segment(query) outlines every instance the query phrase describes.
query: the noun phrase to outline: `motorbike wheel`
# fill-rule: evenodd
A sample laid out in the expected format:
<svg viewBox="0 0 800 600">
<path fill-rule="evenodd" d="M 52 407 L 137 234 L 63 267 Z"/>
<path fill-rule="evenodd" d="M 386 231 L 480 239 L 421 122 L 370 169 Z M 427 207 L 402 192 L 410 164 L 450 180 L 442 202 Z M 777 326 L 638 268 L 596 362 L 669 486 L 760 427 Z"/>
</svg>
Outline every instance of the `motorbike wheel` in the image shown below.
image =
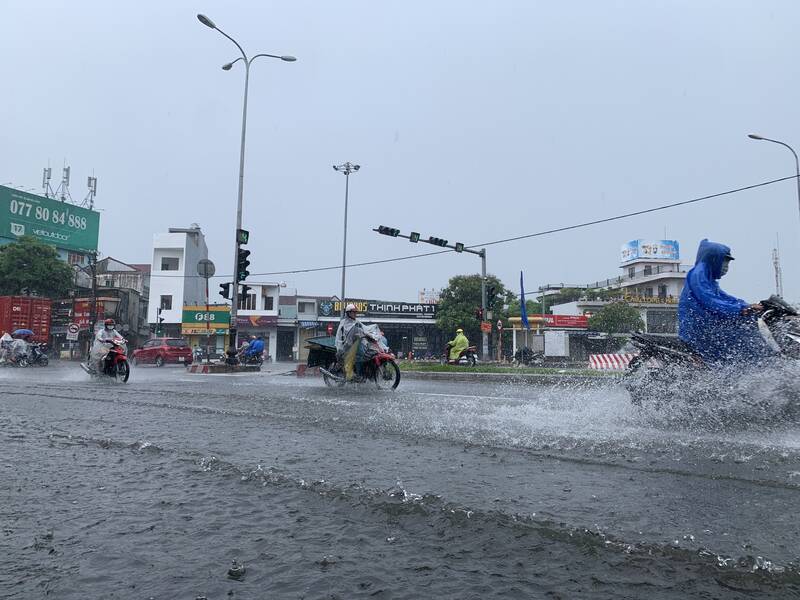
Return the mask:
<svg viewBox="0 0 800 600">
<path fill-rule="evenodd" d="M 389 360 L 380 365 L 375 372 L 374 380 L 378 389 L 396 389 L 400 382 L 400 370 L 396 362 L 392 360 Z"/>
<path fill-rule="evenodd" d="M 323 374 L 323 381 L 327 387 L 343 387 L 347 383 L 343 380 L 338 380 L 333 378 L 324 373 Z"/>
<path fill-rule="evenodd" d="M 42 355 L 37 362 L 38 366 L 44 367 L 48 366 L 49 362 L 49 358 L 45 355 Z"/>
<path fill-rule="evenodd" d="M 114 370 L 114 377 L 118 382 L 125 383 L 128 381 L 130 373 L 130 369 L 129 365 L 127 361 L 120 361 L 115 365 Z"/>
<path fill-rule="evenodd" d="M 475 367 L 477 363 L 476 359 L 474 355 L 468 355 L 467 358 L 467 365 L 473 367 Z"/>
<path fill-rule="evenodd" d="M 31 365 L 27 356 L 20 356 L 17 362 L 17 366 L 20 367 L 27 367 Z"/>
<path fill-rule="evenodd" d="M 164 361 L 163 357 L 159 355 L 160 356 L 157 356 L 154 363 L 156 367 L 161 367 L 164 365 Z"/>
</svg>

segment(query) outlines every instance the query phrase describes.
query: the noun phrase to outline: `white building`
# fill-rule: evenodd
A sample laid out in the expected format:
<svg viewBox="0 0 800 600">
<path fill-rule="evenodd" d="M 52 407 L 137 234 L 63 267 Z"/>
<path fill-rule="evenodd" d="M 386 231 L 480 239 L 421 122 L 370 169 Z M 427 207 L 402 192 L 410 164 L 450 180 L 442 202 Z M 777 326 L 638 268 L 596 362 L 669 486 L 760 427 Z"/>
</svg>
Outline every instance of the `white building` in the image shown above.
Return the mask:
<svg viewBox="0 0 800 600">
<path fill-rule="evenodd" d="M 250 288 L 247 294 L 239 296 L 237 316 L 237 323 L 240 343 L 250 336 L 263 337 L 266 350 L 273 363 L 278 358 L 278 325 L 281 283 L 256 283 L 247 281 L 246 285 Z"/>
<path fill-rule="evenodd" d="M 197 267 L 199 261 L 208 258 L 208 250 L 204 236 L 199 225 L 193 224 L 188 228 L 170 228 L 167 233 L 154 234 L 150 287 L 150 299 L 147 316 L 148 322 L 152 325 L 158 325 L 158 309 L 161 308 L 161 334 L 170 337 L 180 337 L 183 305 L 203 305 L 206 301 L 205 280 L 198 276 Z"/>
</svg>

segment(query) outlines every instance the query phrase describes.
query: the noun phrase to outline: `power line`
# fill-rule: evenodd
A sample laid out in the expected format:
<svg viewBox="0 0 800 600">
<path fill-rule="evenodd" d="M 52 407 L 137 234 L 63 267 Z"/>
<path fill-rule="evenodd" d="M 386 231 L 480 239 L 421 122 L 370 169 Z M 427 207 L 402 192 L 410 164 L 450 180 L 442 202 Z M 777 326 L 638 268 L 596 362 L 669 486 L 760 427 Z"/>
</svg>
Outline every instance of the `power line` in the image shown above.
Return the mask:
<svg viewBox="0 0 800 600">
<path fill-rule="evenodd" d="M 473 248 L 502 244 L 582 228 L 673 208 L 750 190 L 797 178 L 796 174 L 737 188 L 709 195 L 641 210 L 571 225 L 478 244 L 471 244 L 464 247 Z M 449 249 L 386 259 L 362 262 L 345 265 L 348 268 L 390 263 L 415 259 L 452 252 L 454 251 Z M 269 276 L 307 273 L 341 269 L 341 265 L 271 272 L 255 273 L 251 276 Z M 151 277 L 199 277 L 199 275 L 157 275 L 151 274 Z M 220 275 L 213 278 L 230 278 L 230 275 Z"/>
</svg>

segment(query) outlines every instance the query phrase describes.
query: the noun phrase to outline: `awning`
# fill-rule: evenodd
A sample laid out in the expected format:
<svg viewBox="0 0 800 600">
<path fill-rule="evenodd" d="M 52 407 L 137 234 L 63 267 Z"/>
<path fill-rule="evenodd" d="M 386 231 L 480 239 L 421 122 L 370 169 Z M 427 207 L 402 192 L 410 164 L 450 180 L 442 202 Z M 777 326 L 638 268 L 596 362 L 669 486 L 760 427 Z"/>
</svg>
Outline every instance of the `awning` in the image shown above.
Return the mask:
<svg viewBox="0 0 800 600">
<path fill-rule="evenodd" d="M 317 328 L 319 324 L 318 321 L 299 320 L 301 321 L 298 321 L 299 326 L 303 329 L 313 329 Z"/>
</svg>

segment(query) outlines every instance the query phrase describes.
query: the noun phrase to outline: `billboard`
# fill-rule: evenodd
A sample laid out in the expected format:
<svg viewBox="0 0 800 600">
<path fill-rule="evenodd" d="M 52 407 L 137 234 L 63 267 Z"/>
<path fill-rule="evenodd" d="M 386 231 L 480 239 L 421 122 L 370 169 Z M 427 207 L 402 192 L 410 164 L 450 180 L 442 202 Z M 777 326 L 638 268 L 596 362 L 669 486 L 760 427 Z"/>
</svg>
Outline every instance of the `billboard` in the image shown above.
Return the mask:
<svg viewBox="0 0 800 600">
<path fill-rule="evenodd" d="M 49 245 L 62 249 L 86 252 L 93 252 L 97 250 L 99 227 L 99 213 L 73 204 L 20 191 L 0 185 L 0 237 L 14 240 L 25 235 L 30 235 Z"/>
<path fill-rule="evenodd" d="M 623 245 L 621 249 L 621 262 L 624 263 L 639 259 L 675 260 L 679 260 L 679 245 L 677 240 L 633 240 Z"/>
<path fill-rule="evenodd" d="M 391 302 L 371 300 L 360 300 L 348 299 L 346 303 L 353 303 L 356 307 L 357 312 L 363 317 L 388 317 L 397 316 L 409 318 L 436 318 L 437 304 Z M 339 317 L 343 304 L 340 300 L 332 298 L 331 300 L 323 300 L 318 305 L 318 317 Z"/>
<path fill-rule="evenodd" d="M 222 305 L 187 305 L 183 306 L 182 312 L 181 335 L 202 335 L 214 333 L 225 333 L 229 327 L 230 323 L 230 306 L 226 304 Z"/>
</svg>

